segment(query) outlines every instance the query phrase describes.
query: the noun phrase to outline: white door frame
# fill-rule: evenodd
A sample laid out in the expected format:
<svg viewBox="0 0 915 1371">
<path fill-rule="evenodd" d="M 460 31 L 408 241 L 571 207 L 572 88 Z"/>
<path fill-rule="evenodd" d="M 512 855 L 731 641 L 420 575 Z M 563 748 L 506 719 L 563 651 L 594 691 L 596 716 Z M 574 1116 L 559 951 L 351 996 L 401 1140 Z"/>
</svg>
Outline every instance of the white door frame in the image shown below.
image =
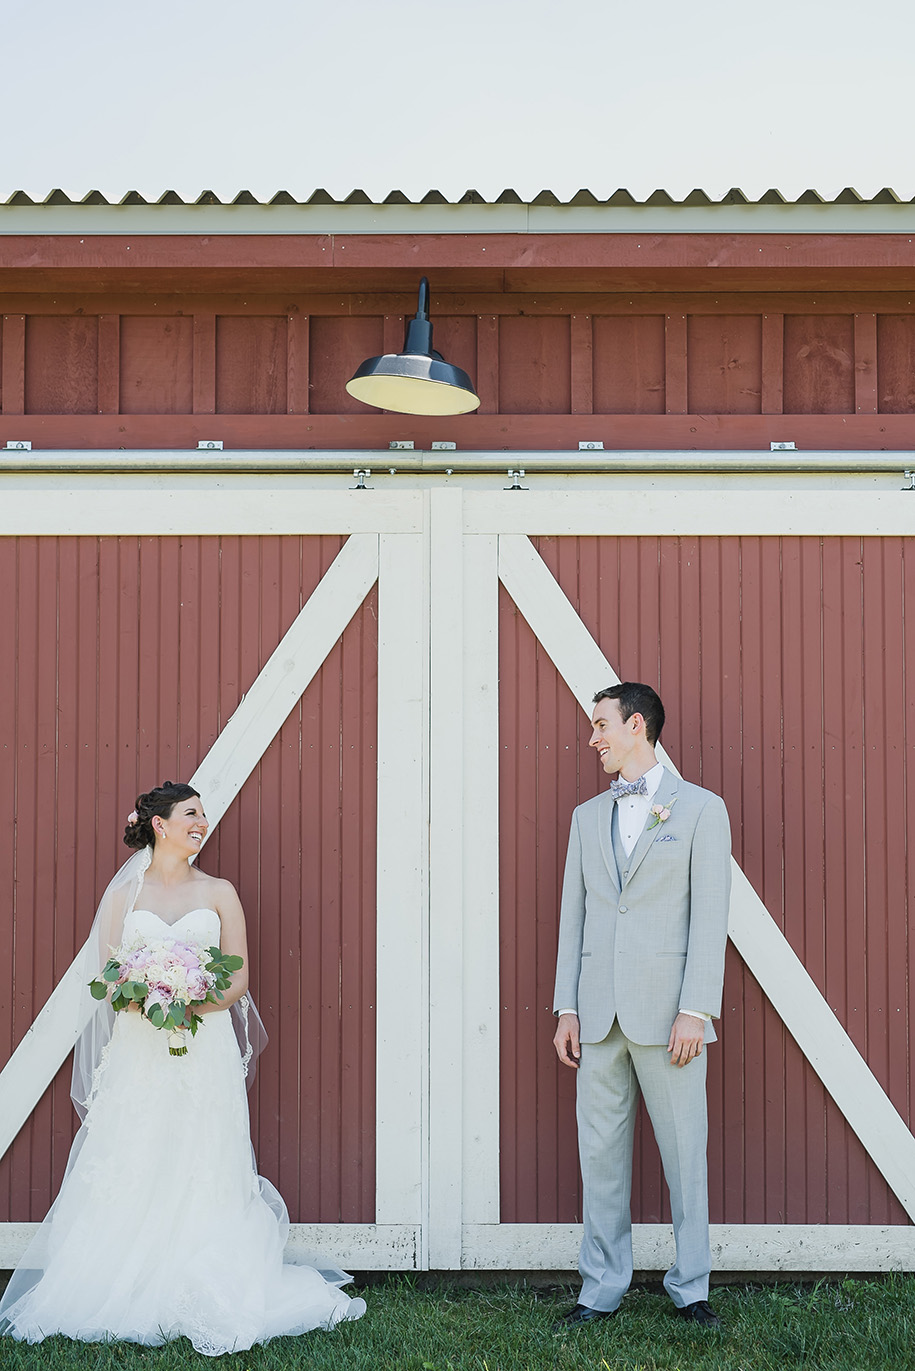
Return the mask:
<svg viewBox="0 0 915 1371">
<path fill-rule="evenodd" d="M 212 813 L 222 814 L 376 577 L 379 585 L 376 1223 L 368 1225 L 294 1225 L 289 1243 L 361 1269 L 548 1269 L 573 1267 L 580 1233 L 576 1225 L 504 1225 L 499 1220 L 498 592 L 500 578 L 578 700 L 586 708 L 595 682 L 613 675 L 608 663 L 529 541 L 529 535 L 599 535 L 624 528 L 628 535 L 827 535 L 911 536 L 910 505 L 898 493 L 774 486 L 764 491 L 622 489 L 597 476 L 571 489 L 503 493 L 445 481 L 373 491 L 335 490 L 325 478 L 302 476 L 114 476 L 0 476 L 0 535 L 349 534 L 351 538 L 196 773 Z M 909 1212 L 915 1207 L 915 1141 L 738 869 L 732 910 L 732 936 L 788 1026 Z M 717 1269 L 915 1269 L 915 1227 L 831 1225 L 719 1225 L 712 1230 Z M 0 1075 L 0 1117 L 16 1117 L 69 1049 L 61 1013 L 41 1011 L 20 1055 Z M 654 1270 L 668 1263 L 671 1239 L 666 1225 L 635 1226 L 635 1265 Z M 33 1225 L 0 1225 L 0 1266 L 14 1261 Z M 26 1088 L 20 1064 L 31 1052 L 36 1067 Z"/>
</svg>

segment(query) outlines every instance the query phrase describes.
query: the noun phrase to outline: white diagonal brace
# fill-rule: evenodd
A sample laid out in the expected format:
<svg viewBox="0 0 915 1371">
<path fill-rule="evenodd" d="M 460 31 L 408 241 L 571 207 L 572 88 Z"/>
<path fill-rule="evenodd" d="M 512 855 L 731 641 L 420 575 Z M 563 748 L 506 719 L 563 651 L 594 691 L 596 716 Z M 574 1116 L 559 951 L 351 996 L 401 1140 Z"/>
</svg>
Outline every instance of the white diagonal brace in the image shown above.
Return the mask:
<svg viewBox="0 0 915 1371">
<path fill-rule="evenodd" d="M 378 574 L 378 538 L 376 534 L 351 535 L 190 780 L 203 793 L 212 832 L 368 593 Z M 0 1158 L 4 1155 L 74 1045 L 83 1025 L 78 1020 L 81 988 L 87 976 L 82 948 L 0 1073 Z"/>
<path fill-rule="evenodd" d="M 359 534 L 350 536 L 227 723 L 190 781 L 204 798 L 211 832 L 247 779 L 363 601 L 378 575 L 378 534 Z"/>
<path fill-rule="evenodd" d="M 729 937 L 848 1122 L 911 1218 L 915 1219 L 915 1139 L 737 863 L 732 859 L 732 889 L 729 918 Z M 503 535 L 500 539 L 500 578 L 536 637 L 590 719 L 594 690 L 620 680 L 531 542 L 525 535 Z M 676 768 L 659 745 L 658 756 L 678 775 Z"/>
</svg>

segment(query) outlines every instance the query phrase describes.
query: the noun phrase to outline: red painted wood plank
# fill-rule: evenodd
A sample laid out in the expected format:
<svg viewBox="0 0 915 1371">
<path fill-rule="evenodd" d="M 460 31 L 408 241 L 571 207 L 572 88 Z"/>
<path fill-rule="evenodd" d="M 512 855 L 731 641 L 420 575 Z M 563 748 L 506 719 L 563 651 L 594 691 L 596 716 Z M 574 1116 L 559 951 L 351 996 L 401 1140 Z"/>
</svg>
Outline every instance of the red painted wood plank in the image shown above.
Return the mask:
<svg viewBox="0 0 915 1371">
<path fill-rule="evenodd" d="M 323 414 L 347 414 L 364 423 L 377 422 L 381 414 L 350 396 L 345 389 L 345 384 L 364 360 L 384 353 L 383 316 L 354 318 L 311 318 L 310 363 L 310 408 L 312 416 Z M 396 422 L 401 422 L 404 416 L 394 416 Z"/>
<path fill-rule="evenodd" d="M 798 316 L 785 315 L 784 389 L 784 409 L 787 414 L 851 414 L 855 412 L 854 348 L 854 319 L 848 315 Z"/>
<path fill-rule="evenodd" d="M 404 315 L 387 313 L 384 315 L 383 336 L 383 350 L 385 354 L 392 353 L 397 353 L 401 351 L 404 343 Z"/>
<path fill-rule="evenodd" d="M 883 414 L 911 414 L 915 409 L 915 314 L 891 312 L 891 308 L 877 314 L 877 348 L 878 410 Z"/>
<path fill-rule="evenodd" d="M 599 414 L 663 414 L 665 410 L 665 319 L 663 314 L 640 314 L 631 316 L 599 315 L 595 312 L 592 319 L 593 345 L 593 410 Z"/>
<path fill-rule="evenodd" d="M 199 312 L 194 314 L 193 325 L 193 412 L 199 414 L 212 414 L 216 412 L 216 317 L 210 312 Z"/>
<path fill-rule="evenodd" d="M 119 406 L 120 316 L 115 314 L 101 314 L 98 320 L 98 339 L 97 362 L 98 373 L 97 396 L 97 406 L 99 414 L 117 414 Z"/>
<path fill-rule="evenodd" d="M 568 319 L 539 316 L 509 317 L 501 318 L 499 329 L 499 413 L 504 414 L 569 414 L 571 406 L 570 332 Z"/>
<path fill-rule="evenodd" d="M 624 289 L 618 281 L 609 288 L 600 273 L 583 273 L 572 289 L 564 280 L 518 290 L 499 279 L 481 282 L 457 271 L 450 274 L 453 286 L 434 293 L 432 309 L 436 346 L 448 358 L 447 321 L 484 315 L 568 317 L 574 314 L 590 314 L 592 318 L 641 319 L 674 312 L 708 316 L 750 316 L 777 313 L 811 316 L 875 313 L 893 322 L 912 317 L 915 293 L 910 290 L 857 288 L 847 274 L 824 280 L 820 289 L 801 289 L 784 280 L 760 281 L 726 289 L 719 283 Z M 224 284 L 192 273 L 179 291 L 154 276 L 139 287 L 135 281 L 118 288 L 104 282 L 90 289 L 78 277 L 52 287 L 37 273 L 28 291 L 11 290 L 9 273 L 0 274 L 5 313 L 44 316 L 95 317 L 106 314 L 133 317 L 167 317 L 198 312 L 243 318 L 301 314 L 323 317 L 376 317 L 413 313 L 417 299 L 412 277 L 401 290 L 402 273 L 366 272 L 361 286 L 350 282 L 308 281 L 292 274 L 287 282 L 270 275 L 246 288 L 241 300 L 235 276 Z"/>
<path fill-rule="evenodd" d="M 287 413 L 292 414 L 307 414 L 310 408 L 309 385 L 309 343 L 310 331 L 308 314 L 299 312 L 288 315 L 287 323 Z"/>
<path fill-rule="evenodd" d="M 857 413 L 875 414 L 878 409 L 877 342 L 877 316 L 871 313 L 856 313 L 854 319 L 854 358 L 855 408 Z"/>
<path fill-rule="evenodd" d="M 24 414 L 25 394 L 25 315 L 5 314 L 3 318 L 2 345 L 0 352 L 0 407 L 5 417 Z"/>
<path fill-rule="evenodd" d="M 482 401 L 476 416 L 497 414 L 500 406 L 500 361 L 499 318 L 493 314 L 477 318 L 477 354 L 476 371 L 477 393 Z M 459 432 L 463 426 L 455 427 L 452 420 L 451 427 Z"/>
<path fill-rule="evenodd" d="M 60 414 L 96 414 L 98 407 L 98 318 L 89 316 L 46 315 L 28 318 L 26 324 L 25 377 L 25 413 Z"/>
<path fill-rule="evenodd" d="M 215 320 L 215 411 L 220 414 L 285 414 L 287 410 L 287 346 L 288 322 L 285 316 L 220 316 Z"/>
<path fill-rule="evenodd" d="M 870 268 L 885 275 L 889 268 L 915 278 L 915 254 L 908 234 L 763 234 L 717 233 L 643 234 L 639 233 L 508 234 L 345 234 L 159 235 L 5 235 L 0 244 L 0 269 L 64 269 L 86 273 L 93 270 L 135 272 L 181 268 L 207 272 L 252 268 L 343 273 L 368 266 L 376 270 L 397 267 L 417 277 L 417 261 L 427 270 L 450 267 L 524 271 L 551 268 L 623 266 L 640 269 L 663 266 L 708 268 L 719 278 L 735 268 L 797 272 L 809 268 L 835 269 Z"/>
<path fill-rule="evenodd" d="M 784 335 L 784 316 L 782 312 L 766 311 L 762 317 L 761 354 L 761 413 L 766 414 L 781 414 L 783 409 Z"/>
<path fill-rule="evenodd" d="M 687 316 L 681 313 L 671 313 L 666 316 L 665 329 L 665 408 L 667 414 L 685 414 L 688 410 L 687 368 Z"/>
<path fill-rule="evenodd" d="M 790 414 L 790 427 L 779 415 L 594 415 L 588 426 L 590 438 L 603 441 L 607 450 L 627 451 L 767 450 L 771 441 L 795 440 L 801 450 L 910 452 L 915 443 L 915 416 L 908 414 Z M 312 450 L 387 449 L 390 440 L 412 438 L 419 450 L 442 438 L 442 419 L 389 415 L 363 410 L 361 414 L 315 413 L 308 415 L 220 415 L 219 428 L 227 449 Z M 213 421 L 202 416 L 123 410 L 120 416 L 29 416 L 27 428 L 35 450 L 196 448 L 198 440 L 212 437 Z M 488 413 L 448 417 L 448 436 L 463 451 L 567 451 L 574 462 L 582 420 L 569 414 L 503 415 Z M 22 418 L 0 416 L 0 444 L 23 437 Z M 150 396 L 148 404 L 175 404 L 176 388 L 166 382 Z M 147 404 L 147 400 L 131 395 L 122 371 L 122 404 Z"/>
<path fill-rule="evenodd" d="M 591 414 L 593 410 L 593 355 L 592 322 L 591 315 L 578 313 L 571 316 L 570 324 L 571 374 L 570 386 L 571 392 L 571 414 Z"/>
<path fill-rule="evenodd" d="M 161 416 L 193 413 L 194 323 L 191 317 L 181 314 L 167 317 L 122 316 L 120 328 L 119 405 L 121 415 Z M 97 416 L 92 422 L 110 426 L 113 434 L 129 432 L 120 419 L 110 416 Z M 113 438 L 113 447 L 129 444 L 130 438 Z M 200 437 L 212 437 L 207 425 L 207 432 L 201 431 Z"/>
<path fill-rule="evenodd" d="M 761 318 L 753 315 L 689 315 L 687 322 L 688 411 L 693 413 L 760 414 L 762 379 Z"/>
</svg>

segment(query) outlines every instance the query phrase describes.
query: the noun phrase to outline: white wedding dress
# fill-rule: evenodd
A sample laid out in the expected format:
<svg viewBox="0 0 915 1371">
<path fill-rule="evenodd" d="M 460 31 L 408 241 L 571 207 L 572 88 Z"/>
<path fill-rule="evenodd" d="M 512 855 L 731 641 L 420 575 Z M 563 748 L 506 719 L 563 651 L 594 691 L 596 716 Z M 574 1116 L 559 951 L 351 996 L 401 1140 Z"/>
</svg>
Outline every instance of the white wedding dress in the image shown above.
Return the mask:
<svg viewBox="0 0 915 1371">
<path fill-rule="evenodd" d="M 279 1335 L 299 1334 L 362 1316 L 366 1304 L 337 1288 L 351 1278 L 282 1261 L 289 1219 L 279 1192 L 256 1173 L 250 1138 L 245 1079 L 240 1052 L 228 1011 L 208 1013 L 183 1058 L 169 1055 L 166 1035 L 136 1013 L 118 1013 L 87 1118 L 75 1140 L 61 1191 L 0 1302 L 0 1331 L 31 1343 L 57 1333 L 82 1341 L 125 1340 L 154 1346 L 185 1334 L 199 1352 L 210 1355 L 242 1350 Z M 217 912 L 203 908 L 188 913 L 173 927 L 208 946 L 219 942 L 220 924 Z M 124 932 L 160 938 L 168 924 L 141 908 L 128 913 Z"/>
</svg>

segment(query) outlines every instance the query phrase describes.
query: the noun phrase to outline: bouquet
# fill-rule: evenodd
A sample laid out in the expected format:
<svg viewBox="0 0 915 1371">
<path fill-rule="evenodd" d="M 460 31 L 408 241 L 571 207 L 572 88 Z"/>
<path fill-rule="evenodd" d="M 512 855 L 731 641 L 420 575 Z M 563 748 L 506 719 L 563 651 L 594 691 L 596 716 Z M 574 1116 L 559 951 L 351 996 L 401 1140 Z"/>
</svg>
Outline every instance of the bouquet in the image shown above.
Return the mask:
<svg viewBox="0 0 915 1371">
<path fill-rule="evenodd" d="M 141 1012 L 155 1028 L 168 1030 L 169 1055 L 182 1056 L 187 1054 L 186 1031 L 194 1036 L 204 1019 L 193 1011 L 203 1003 L 219 1003 L 231 982 L 231 974 L 243 966 L 242 957 L 225 954 L 216 947 L 205 948 L 196 942 L 173 939 L 146 940 L 138 937 L 114 951 L 98 978 L 88 983 L 93 997 L 100 1001 L 110 995 L 111 1008 L 117 1013 L 137 1003 Z"/>
</svg>

